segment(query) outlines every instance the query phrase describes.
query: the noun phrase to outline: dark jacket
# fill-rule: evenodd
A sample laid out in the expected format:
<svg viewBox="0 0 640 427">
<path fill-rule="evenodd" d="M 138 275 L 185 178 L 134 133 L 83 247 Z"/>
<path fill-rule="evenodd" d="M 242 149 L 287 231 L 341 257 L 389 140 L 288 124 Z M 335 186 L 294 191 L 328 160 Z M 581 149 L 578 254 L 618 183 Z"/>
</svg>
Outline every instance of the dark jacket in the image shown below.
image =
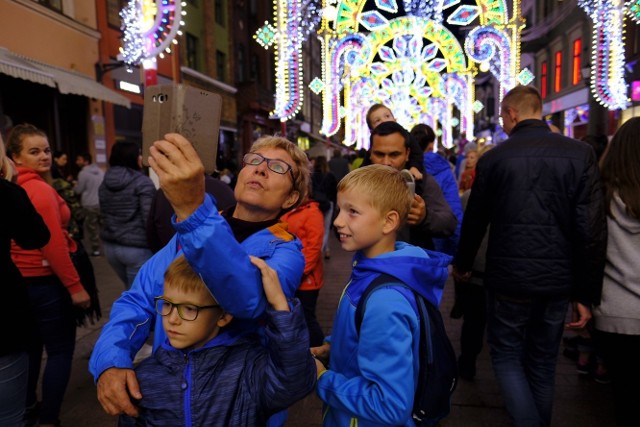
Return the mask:
<svg viewBox="0 0 640 427">
<path fill-rule="evenodd" d="M 45 223 L 30 201 L 24 188 L 0 178 L 0 199 L 4 205 L 0 212 L 0 287 L 5 303 L 0 311 L 0 331 L 2 335 L 2 344 L 0 348 L 0 356 L 27 350 L 27 342 L 33 331 L 31 321 L 35 317 L 29 314 L 29 298 L 26 286 L 18 269 L 12 261 L 10 254 L 10 243 L 12 239 L 23 249 L 37 249 L 46 245 L 50 237 L 50 233 Z"/>
<path fill-rule="evenodd" d="M 567 296 L 586 305 L 596 304 L 600 301 L 606 246 L 606 224 L 603 191 L 593 149 L 586 144 L 551 132 L 542 120 L 524 120 L 515 126 L 509 139 L 480 158 L 477 167 L 477 173 L 463 221 L 459 251 L 454 263 L 459 271 L 469 271 L 488 225 L 491 224 L 488 247 L 485 284 L 488 288 L 512 297 Z"/>
<path fill-rule="evenodd" d="M 435 250 L 446 253 L 454 256 L 457 250 L 460 236 L 460 232 L 463 215 L 463 211 L 458 190 L 458 186 L 453 172 L 451 163 L 438 153 L 429 152 L 424 154 L 424 165 L 426 172 L 432 175 L 440 187 L 445 198 L 457 220 L 457 224 L 454 233 L 447 238 L 438 238 L 434 239 Z"/>
<path fill-rule="evenodd" d="M 416 182 L 416 193 L 421 195 L 426 205 L 426 214 L 425 218 L 421 223 L 410 226 L 406 224 L 399 229 L 397 236 L 397 240 L 407 242 L 426 249 L 434 249 L 433 237 L 449 237 L 455 232 L 457 224 L 457 219 L 445 198 L 440 187 L 433 176 L 425 172 L 422 180 Z"/>
<path fill-rule="evenodd" d="M 238 338 L 223 332 L 201 348 L 188 352 L 175 349 L 166 342 L 152 357 L 142 362 L 135 370 L 143 397 L 139 403 L 140 417 L 135 421 L 123 415 L 120 425 L 155 426 L 159 425 L 176 426 L 264 426 L 269 415 L 286 408 L 312 391 L 315 385 L 316 373 L 315 362 L 309 351 L 309 341 L 301 304 L 294 299 L 292 312 L 284 312 L 267 309 L 266 348 L 255 334 Z"/>
<path fill-rule="evenodd" d="M 150 210 L 146 228 L 147 240 L 150 249 L 155 253 L 165 246 L 171 239 L 176 232 L 171 223 L 171 219 L 174 213 L 173 209 L 170 204 L 163 191 L 157 191 L 153 199 Z M 235 200 L 234 193 L 228 185 L 216 178 L 206 175 L 205 178 L 205 191 L 214 197 L 216 205 L 220 210 L 225 210 L 235 204 Z"/>
<path fill-rule="evenodd" d="M 146 235 L 146 224 L 150 209 L 152 200 L 156 190 L 154 185 L 150 178 L 138 171 L 120 166 L 113 166 L 105 174 L 104 179 L 99 189 L 100 210 L 103 217 L 103 227 L 100 237 L 105 241 L 124 246 L 140 247 L 144 248 L 148 247 Z"/>
</svg>

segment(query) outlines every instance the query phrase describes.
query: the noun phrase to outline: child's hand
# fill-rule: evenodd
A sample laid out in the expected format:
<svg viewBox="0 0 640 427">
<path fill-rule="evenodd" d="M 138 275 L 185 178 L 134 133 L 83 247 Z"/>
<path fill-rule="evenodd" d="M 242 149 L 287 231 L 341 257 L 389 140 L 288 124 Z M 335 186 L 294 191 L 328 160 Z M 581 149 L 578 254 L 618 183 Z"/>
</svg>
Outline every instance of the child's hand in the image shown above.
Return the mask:
<svg viewBox="0 0 640 427">
<path fill-rule="evenodd" d="M 411 167 L 409 170 L 412 175 L 414 176 L 415 180 L 420 180 L 424 177 L 423 176 L 416 167 Z"/>
<path fill-rule="evenodd" d="M 310 350 L 313 356 L 322 363 L 325 367 L 329 366 L 331 344 L 326 342 L 322 345 L 317 347 L 311 347 Z"/>
<path fill-rule="evenodd" d="M 261 272 L 264 291 L 267 299 L 275 311 L 290 311 L 286 297 L 283 292 L 276 271 L 267 265 L 265 261 L 259 258 L 253 256 L 249 256 L 251 261 Z"/>
</svg>

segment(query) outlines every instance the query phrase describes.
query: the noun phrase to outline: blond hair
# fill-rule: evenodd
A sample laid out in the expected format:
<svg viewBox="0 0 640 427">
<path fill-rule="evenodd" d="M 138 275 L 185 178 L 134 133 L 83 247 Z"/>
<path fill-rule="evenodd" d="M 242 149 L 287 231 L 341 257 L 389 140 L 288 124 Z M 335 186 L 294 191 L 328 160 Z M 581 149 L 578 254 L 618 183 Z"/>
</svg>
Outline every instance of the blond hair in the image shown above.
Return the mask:
<svg viewBox="0 0 640 427">
<path fill-rule="evenodd" d="M 169 266 L 165 272 L 164 277 L 164 286 L 182 292 L 189 293 L 196 292 L 202 289 L 207 289 L 202 279 L 192 268 L 184 256 L 183 254 L 174 260 Z"/>
<path fill-rule="evenodd" d="M 378 210 L 380 214 L 384 216 L 390 211 L 395 210 L 400 215 L 400 226 L 405 222 L 409 212 L 413 198 L 404 179 L 399 171 L 389 166 L 375 164 L 359 168 L 351 172 L 340 181 L 337 188 L 337 192 L 354 191 L 358 194 L 368 199 L 369 204 Z"/>
<path fill-rule="evenodd" d="M 293 185 L 293 191 L 299 192 L 299 197 L 296 203 L 287 210 L 297 207 L 307 196 L 310 183 L 310 170 L 309 161 L 306 153 L 295 144 L 283 137 L 271 136 L 264 136 L 255 141 L 249 152 L 255 152 L 262 149 L 271 148 L 284 149 L 291 157 L 295 164 L 293 171 L 294 180 Z"/>
</svg>

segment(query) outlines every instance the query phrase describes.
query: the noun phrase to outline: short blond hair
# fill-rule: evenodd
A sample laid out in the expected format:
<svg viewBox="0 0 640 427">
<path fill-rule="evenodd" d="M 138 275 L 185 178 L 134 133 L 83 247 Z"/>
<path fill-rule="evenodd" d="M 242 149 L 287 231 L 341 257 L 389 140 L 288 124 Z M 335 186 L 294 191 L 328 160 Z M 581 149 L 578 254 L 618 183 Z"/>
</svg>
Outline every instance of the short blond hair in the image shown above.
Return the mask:
<svg viewBox="0 0 640 427">
<path fill-rule="evenodd" d="M 164 277 L 164 286 L 178 291 L 187 293 L 196 292 L 202 289 L 207 289 L 202 279 L 192 268 L 184 256 L 183 254 L 174 260 L 169 266 L 165 272 Z"/>
<path fill-rule="evenodd" d="M 399 215 L 401 222 L 401 226 L 406 221 L 413 199 L 406 183 L 400 172 L 396 169 L 389 166 L 375 164 L 363 167 L 354 170 L 344 177 L 338 184 L 337 191 L 342 192 L 352 190 L 368 199 L 369 204 L 378 210 L 381 215 L 385 215 L 390 211 L 395 210 Z"/>
<path fill-rule="evenodd" d="M 310 183 L 310 167 L 308 158 L 305 152 L 295 144 L 285 138 L 276 136 L 267 136 L 259 138 L 250 148 L 250 152 L 255 152 L 262 149 L 269 148 L 276 148 L 285 150 L 291 157 L 296 165 L 293 171 L 294 180 L 293 185 L 293 191 L 297 191 L 300 195 L 297 202 L 287 210 L 290 210 L 298 206 L 307 196 Z"/>
</svg>

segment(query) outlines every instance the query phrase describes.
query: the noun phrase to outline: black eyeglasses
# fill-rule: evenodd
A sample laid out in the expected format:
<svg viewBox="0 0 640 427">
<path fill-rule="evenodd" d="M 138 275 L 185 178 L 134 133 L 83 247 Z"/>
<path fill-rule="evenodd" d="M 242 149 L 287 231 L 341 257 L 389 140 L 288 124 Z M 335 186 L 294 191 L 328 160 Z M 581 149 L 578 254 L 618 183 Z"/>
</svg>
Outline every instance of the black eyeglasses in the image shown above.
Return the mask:
<svg viewBox="0 0 640 427">
<path fill-rule="evenodd" d="M 278 159 L 270 159 L 265 157 L 260 154 L 256 153 L 247 153 L 243 158 L 243 163 L 246 165 L 257 166 L 266 161 L 267 163 L 267 167 L 272 171 L 278 174 L 285 174 L 289 172 L 293 181 L 295 180 L 293 173 L 292 166 L 282 160 Z"/>
<path fill-rule="evenodd" d="M 154 298 L 155 302 L 155 309 L 157 313 L 163 316 L 169 316 L 175 307 L 180 318 L 186 321 L 194 321 L 198 316 L 200 310 L 204 309 L 219 308 L 220 305 L 198 306 L 193 304 L 176 304 L 160 296 Z"/>
</svg>

